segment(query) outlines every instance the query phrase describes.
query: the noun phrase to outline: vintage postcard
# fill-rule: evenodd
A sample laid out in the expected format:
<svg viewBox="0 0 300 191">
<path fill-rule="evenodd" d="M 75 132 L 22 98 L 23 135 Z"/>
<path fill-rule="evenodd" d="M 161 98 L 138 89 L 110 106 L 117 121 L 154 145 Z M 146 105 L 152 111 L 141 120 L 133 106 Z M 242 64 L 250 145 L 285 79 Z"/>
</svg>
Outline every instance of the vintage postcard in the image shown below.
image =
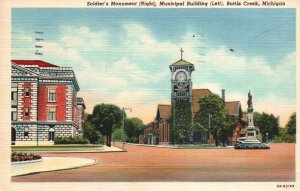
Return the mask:
<svg viewBox="0 0 300 191">
<path fill-rule="evenodd" d="M 112 1 L 7 1 L 1 8 L 1 80 L 1 175 L 0 190 L 133 190 L 200 190 L 204 189 L 221 190 L 299 190 L 296 135 L 298 67 L 297 34 L 299 30 L 297 3 L 290 1 L 189 1 L 185 0 L 173 1 Z"/>
</svg>

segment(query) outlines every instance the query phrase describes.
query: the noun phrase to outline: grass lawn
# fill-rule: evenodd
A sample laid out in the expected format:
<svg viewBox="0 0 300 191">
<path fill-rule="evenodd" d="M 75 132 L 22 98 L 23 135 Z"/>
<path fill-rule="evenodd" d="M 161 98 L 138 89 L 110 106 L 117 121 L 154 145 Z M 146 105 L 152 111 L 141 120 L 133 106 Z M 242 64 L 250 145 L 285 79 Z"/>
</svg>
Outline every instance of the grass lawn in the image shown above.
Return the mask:
<svg viewBox="0 0 300 191">
<path fill-rule="evenodd" d="M 13 146 L 11 147 L 12 151 L 21 152 L 34 152 L 32 153 L 41 152 L 62 152 L 64 151 L 69 152 L 76 151 L 74 152 L 81 151 L 94 151 L 101 150 L 103 149 L 103 145 L 90 145 L 72 144 L 68 145 L 64 144 L 64 145 L 43 146 Z"/>
</svg>

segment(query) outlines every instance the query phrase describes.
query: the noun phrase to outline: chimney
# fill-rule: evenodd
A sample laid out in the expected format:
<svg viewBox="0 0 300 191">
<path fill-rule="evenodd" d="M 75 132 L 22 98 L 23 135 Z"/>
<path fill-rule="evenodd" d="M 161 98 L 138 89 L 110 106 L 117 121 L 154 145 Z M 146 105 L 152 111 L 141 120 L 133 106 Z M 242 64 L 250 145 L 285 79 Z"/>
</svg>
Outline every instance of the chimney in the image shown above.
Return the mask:
<svg viewBox="0 0 300 191">
<path fill-rule="evenodd" d="M 222 89 L 222 99 L 224 103 L 225 101 L 225 89 Z"/>
</svg>

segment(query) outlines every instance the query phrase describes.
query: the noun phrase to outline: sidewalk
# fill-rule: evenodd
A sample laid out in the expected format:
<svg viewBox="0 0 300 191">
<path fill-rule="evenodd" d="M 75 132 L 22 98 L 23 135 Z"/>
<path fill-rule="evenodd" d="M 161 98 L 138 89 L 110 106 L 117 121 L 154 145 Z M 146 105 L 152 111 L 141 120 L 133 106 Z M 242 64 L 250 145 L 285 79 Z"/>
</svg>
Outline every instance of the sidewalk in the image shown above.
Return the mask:
<svg viewBox="0 0 300 191">
<path fill-rule="evenodd" d="M 125 151 L 120 148 L 115 146 L 113 146 L 109 147 L 104 145 L 103 148 L 103 150 L 99 152 L 122 152 Z"/>
<path fill-rule="evenodd" d="M 126 146 L 126 144 L 131 145 L 139 146 L 152 147 L 167 148 L 176 148 L 176 146 L 172 145 L 155 145 L 143 144 L 129 143 L 124 143 Z"/>
<path fill-rule="evenodd" d="M 82 167 L 92 165 L 97 163 L 94 159 L 80 158 L 60 157 L 43 157 L 41 162 L 32 163 L 14 164 L 11 165 L 11 176 L 17 176 L 31 174 L 42 172 L 52 171 L 69 169 Z"/>
<path fill-rule="evenodd" d="M 16 176 L 25 175 L 43 172 L 62 170 L 77 168 L 91 165 L 96 164 L 96 160 L 92 159 L 84 158 L 62 157 L 42 157 L 42 161 L 40 162 L 16 163 L 12 163 L 11 168 L 11 176 Z M 104 146 L 100 148 L 89 148 L 91 149 L 85 148 L 85 150 L 66 150 L 53 150 L 54 151 L 49 150 L 41 151 L 43 150 L 38 151 L 34 151 L 34 153 L 74 153 L 81 152 L 79 153 L 85 152 L 89 153 L 93 152 L 95 153 L 118 152 L 123 152 L 125 151 L 117 147 L 111 146 L 112 147 Z"/>
</svg>

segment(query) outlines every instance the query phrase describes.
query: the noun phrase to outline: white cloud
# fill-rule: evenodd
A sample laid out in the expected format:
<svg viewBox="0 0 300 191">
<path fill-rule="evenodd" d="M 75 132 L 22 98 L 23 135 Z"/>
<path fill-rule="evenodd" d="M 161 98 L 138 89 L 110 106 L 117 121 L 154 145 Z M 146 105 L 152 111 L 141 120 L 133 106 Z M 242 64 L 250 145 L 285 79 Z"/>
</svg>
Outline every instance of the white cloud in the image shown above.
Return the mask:
<svg viewBox="0 0 300 191">
<path fill-rule="evenodd" d="M 61 44 L 65 46 L 63 47 L 69 48 L 86 51 L 89 50 L 98 49 L 102 49 L 106 47 L 107 46 L 106 41 L 108 37 L 107 33 L 103 31 L 93 31 L 88 27 L 84 26 L 80 27 L 64 27 L 66 26 L 62 27 L 61 32 L 63 35 L 62 39 L 60 39 Z"/>
<path fill-rule="evenodd" d="M 169 54 L 172 52 L 178 52 L 178 46 L 175 44 L 171 42 L 167 41 L 160 41 L 154 38 L 150 31 L 148 29 L 141 25 L 136 23 L 127 23 L 123 25 L 126 35 L 126 39 L 124 39 L 123 44 L 124 48 L 129 51 L 131 51 L 137 54 L 141 54 L 141 56 L 148 58 L 152 58 L 159 55 L 160 56 L 166 53 Z"/>
</svg>

